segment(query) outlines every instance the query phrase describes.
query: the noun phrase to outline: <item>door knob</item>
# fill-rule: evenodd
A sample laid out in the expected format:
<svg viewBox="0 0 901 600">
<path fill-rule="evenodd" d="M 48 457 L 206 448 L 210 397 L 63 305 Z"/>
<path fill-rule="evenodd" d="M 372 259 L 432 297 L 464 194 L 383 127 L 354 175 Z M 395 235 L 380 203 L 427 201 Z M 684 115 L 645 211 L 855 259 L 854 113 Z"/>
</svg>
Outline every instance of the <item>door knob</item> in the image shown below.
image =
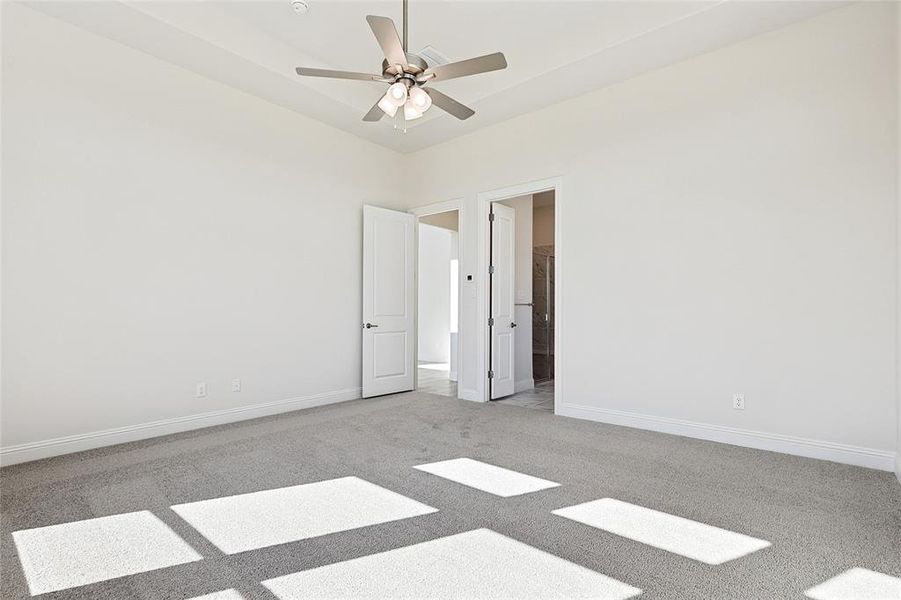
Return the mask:
<svg viewBox="0 0 901 600">
<path fill-rule="evenodd" d="M 513 328 L 517 327 L 517 324 L 515 322 L 511 322 L 510 327 Z"/>
<path fill-rule="evenodd" d="M 365 322 L 364 328 L 368 329 L 378 327 L 378 325 L 372 324 L 367 322 L 366 324 Z"/>
</svg>

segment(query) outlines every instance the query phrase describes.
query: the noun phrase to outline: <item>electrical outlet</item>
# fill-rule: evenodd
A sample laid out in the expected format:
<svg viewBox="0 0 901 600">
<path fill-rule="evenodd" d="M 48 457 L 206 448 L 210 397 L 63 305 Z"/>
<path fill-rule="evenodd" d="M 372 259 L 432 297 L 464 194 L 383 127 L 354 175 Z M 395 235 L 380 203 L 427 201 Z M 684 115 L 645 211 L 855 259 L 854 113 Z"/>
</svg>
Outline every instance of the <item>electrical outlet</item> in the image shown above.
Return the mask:
<svg viewBox="0 0 901 600">
<path fill-rule="evenodd" d="M 232 382 L 231 386 L 232 392 L 240 392 L 241 390 L 241 380 L 236 378 L 232 380 Z"/>
<path fill-rule="evenodd" d="M 743 394 L 733 394 L 733 408 L 737 410 L 745 410 L 745 398 Z"/>
<path fill-rule="evenodd" d="M 207 390 L 205 382 L 197 383 L 196 387 L 195 398 L 203 398 L 207 396 Z"/>
</svg>

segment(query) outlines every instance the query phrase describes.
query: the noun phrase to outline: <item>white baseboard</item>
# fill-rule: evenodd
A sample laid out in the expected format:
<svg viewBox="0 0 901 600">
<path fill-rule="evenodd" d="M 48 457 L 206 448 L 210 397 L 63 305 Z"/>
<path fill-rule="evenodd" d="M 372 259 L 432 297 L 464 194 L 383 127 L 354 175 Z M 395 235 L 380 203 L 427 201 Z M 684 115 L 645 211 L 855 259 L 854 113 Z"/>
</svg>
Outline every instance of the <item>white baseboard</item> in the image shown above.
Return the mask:
<svg viewBox="0 0 901 600">
<path fill-rule="evenodd" d="M 534 389 L 534 379 L 530 378 L 517 381 L 515 381 L 514 386 L 514 394 L 522 391 Z"/>
<path fill-rule="evenodd" d="M 361 388 L 349 388 L 341 390 L 294 398 L 150 422 L 140 424 L 22 444 L 0 448 L 0 465 L 5 466 L 107 446 L 239 421 L 361 398 Z"/>
<path fill-rule="evenodd" d="M 564 416 L 672 434 L 752 448 L 830 461 L 888 471 L 895 470 L 896 456 L 895 452 L 772 433 L 754 431 L 677 419 L 581 405 L 561 404 L 556 407 L 556 414 Z"/>
<path fill-rule="evenodd" d="M 452 369 L 449 373 L 448 379 L 451 381 L 456 382 L 458 381 L 458 375 L 457 371 L 453 370 Z"/>
<path fill-rule="evenodd" d="M 476 402 L 480 402 L 482 401 L 477 390 L 461 390 L 459 394 L 459 398 L 462 399 Z"/>
</svg>

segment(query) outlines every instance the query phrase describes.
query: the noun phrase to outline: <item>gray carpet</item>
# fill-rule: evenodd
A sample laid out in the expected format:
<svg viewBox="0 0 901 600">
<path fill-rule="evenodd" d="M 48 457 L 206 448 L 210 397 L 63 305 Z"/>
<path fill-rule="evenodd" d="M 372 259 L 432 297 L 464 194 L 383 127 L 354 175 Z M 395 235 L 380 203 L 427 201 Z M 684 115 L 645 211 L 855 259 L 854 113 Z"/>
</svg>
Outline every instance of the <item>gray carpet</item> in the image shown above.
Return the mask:
<svg viewBox="0 0 901 600">
<path fill-rule="evenodd" d="M 233 587 L 249 599 L 275 599 L 259 582 L 294 572 L 485 527 L 644 590 L 640 599 L 760 599 L 803 598 L 803 591 L 856 566 L 901 577 L 901 487 L 890 473 L 553 416 L 544 412 L 493 403 L 482 405 L 418 392 L 323 407 L 4 468 L 0 472 L 2 527 L 0 594 L 5 599 L 30 597 L 11 536 L 12 531 L 140 510 L 151 510 L 205 558 L 199 561 L 48 594 L 41 598 L 183 599 Z M 171 505 L 354 475 L 439 509 L 434 514 L 231 555 L 225 555 L 172 512 Z M 722 565 L 710 566 L 550 514 L 552 510 L 604 497 L 612 497 L 771 541 L 772 546 Z M 416 464 L 466 456 L 560 483 L 560 487 L 510 498 L 500 498 L 411 468 Z"/>
</svg>

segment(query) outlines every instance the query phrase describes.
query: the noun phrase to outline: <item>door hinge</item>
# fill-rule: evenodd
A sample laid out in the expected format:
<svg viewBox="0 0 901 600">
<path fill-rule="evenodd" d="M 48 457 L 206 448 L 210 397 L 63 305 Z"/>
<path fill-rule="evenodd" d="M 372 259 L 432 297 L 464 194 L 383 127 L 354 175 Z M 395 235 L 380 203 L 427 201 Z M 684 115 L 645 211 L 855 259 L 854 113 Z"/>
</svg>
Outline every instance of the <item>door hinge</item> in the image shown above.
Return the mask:
<svg viewBox="0 0 901 600">
<path fill-rule="evenodd" d="M 493 327 L 494 325 L 494 319 L 493 317 L 489 317 L 488 322 L 489 327 Z"/>
<path fill-rule="evenodd" d="M 489 379 L 495 378 L 494 377 L 494 372 L 493 370 L 489 370 L 488 375 Z"/>
<path fill-rule="evenodd" d="M 495 220 L 495 214 L 492 212 L 490 212 L 489 215 L 489 221 L 492 222 Z"/>
<path fill-rule="evenodd" d="M 494 265 L 489 265 L 489 274 L 494 274 L 495 270 L 495 269 Z"/>
</svg>

